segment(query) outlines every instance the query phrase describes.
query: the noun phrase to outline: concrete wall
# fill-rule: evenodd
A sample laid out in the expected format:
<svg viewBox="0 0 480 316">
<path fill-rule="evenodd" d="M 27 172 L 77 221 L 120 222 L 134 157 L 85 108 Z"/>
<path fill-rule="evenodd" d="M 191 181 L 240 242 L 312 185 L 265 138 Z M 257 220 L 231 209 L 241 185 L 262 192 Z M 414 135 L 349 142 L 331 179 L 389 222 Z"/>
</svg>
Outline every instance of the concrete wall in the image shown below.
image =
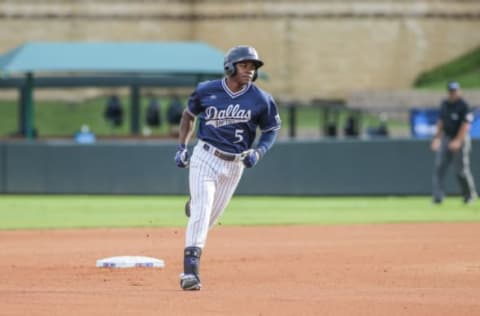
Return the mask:
<svg viewBox="0 0 480 316">
<path fill-rule="evenodd" d="M 187 190 L 186 178 L 180 170 L 176 170 L 173 161 L 173 157 L 176 149 L 175 145 L 170 146 L 136 145 L 111 144 L 88 146 L 80 146 L 73 144 L 41 144 L 37 143 L 25 144 L 7 144 L 6 154 L 8 174 L 5 183 L 5 193 L 65 193 L 132 194 L 178 194 Z"/>
<path fill-rule="evenodd" d="M 480 45 L 480 2 L 471 0 L 457 1 L 401 0 L 337 1 L 317 0 L 278 1 L 260 0 L 232 1 L 223 0 L 143 1 L 109 0 L 100 1 L 48 0 L 30 0 L 14 1 L 0 0 L 0 51 L 4 52 L 28 41 L 140 41 L 195 40 L 205 41 L 225 51 L 232 46 L 243 43 L 255 45 L 266 62 L 265 69 L 270 75 L 271 80 L 260 84 L 278 97 L 291 97 L 307 99 L 315 97 L 346 97 L 351 91 L 403 89 L 410 87 L 413 80 L 420 72 L 452 59 Z"/>
<path fill-rule="evenodd" d="M 316 142 L 279 142 L 274 147 L 254 169 L 246 169 L 237 193 L 255 195 L 430 195 L 433 158 L 428 141 L 416 140 L 339 140 Z M 2 193 L 75 194 L 188 194 L 188 170 L 176 168 L 173 159 L 176 148 L 175 143 L 124 143 L 88 145 L 80 145 L 64 143 L 6 143 L 1 145 L 0 166 L 4 165 L 1 175 L 0 188 Z M 476 140 L 472 160 L 476 182 L 480 183 L 480 141 Z M 449 193 L 459 193 L 452 172 L 449 173 L 447 189 Z"/>
</svg>

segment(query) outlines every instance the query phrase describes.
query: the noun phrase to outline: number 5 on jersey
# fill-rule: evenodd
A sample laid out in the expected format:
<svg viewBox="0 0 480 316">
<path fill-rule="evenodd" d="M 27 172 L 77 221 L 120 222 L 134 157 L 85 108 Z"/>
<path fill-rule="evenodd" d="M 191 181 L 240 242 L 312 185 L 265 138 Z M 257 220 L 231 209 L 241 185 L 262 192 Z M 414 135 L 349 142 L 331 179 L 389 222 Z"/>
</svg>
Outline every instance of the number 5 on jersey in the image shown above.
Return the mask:
<svg viewBox="0 0 480 316">
<path fill-rule="evenodd" d="M 235 133 L 236 141 L 235 139 L 234 143 L 239 143 L 243 141 L 243 135 L 242 135 L 244 131 L 243 129 L 237 129 L 236 128 Z"/>
</svg>

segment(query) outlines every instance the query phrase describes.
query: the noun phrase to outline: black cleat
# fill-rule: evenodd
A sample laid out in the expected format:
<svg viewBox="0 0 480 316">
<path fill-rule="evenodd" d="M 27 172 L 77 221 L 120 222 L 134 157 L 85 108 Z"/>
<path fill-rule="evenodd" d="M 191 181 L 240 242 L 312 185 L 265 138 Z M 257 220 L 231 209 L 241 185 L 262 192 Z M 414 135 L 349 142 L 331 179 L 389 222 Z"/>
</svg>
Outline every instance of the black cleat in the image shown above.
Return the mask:
<svg viewBox="0 0 480 316">
<path fill-rule="evenodd" d="M 183 290 L 189 291 L 193 291 L 200 290 L 201 288 L 201 284 L 199 279 L 196 275 L 192 274 L 183 274 L 183 272 L 180 276 L 180 285 Z"/>
</svg>

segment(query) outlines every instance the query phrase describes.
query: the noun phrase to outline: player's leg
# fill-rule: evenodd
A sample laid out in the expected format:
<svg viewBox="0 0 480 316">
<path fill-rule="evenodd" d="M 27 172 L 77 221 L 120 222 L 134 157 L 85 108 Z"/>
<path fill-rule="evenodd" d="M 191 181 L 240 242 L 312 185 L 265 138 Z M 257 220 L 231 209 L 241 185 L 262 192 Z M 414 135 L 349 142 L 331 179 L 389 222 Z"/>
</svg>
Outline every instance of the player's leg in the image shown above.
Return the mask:
<svg viewBox="0 0 480 316">
<path fill-rule="evenodd" d="M 441 141 L 440 147 L 436 154 L 435 159 L 433 175 L 432 183 L 433 185 L 433 201 L 436 203 L 442 203 L 444 196 L 444 180 L 447 169 L 452 159 L 452 155 L 448 148 L 448 141 L 444 136 Z"/>
<path fill-rule="evenodd" d="M 200 290 L 201 286 L 200 273 L 199 269 L 200 265 L 200 261 L 202 249 L 197 247 L 186 247 L 184 251 L 184 272 L 181 274 L 180 283 L 181 288 L 185 290 Z"/>
<path fill-rule="evenodd" d="M 224 211 L 231 199 L 237 187 L 242 176 L 244 170 L 244 166 L 241 162 L 237 163 L 233 162 L 226 162 L 225 168 L 222 170 L 227 171 L 219 175 L 217 189 L 215 193 L 213 206 L 209 224 L 209 227 L 212 228 L 216 223 Z"/>
<path fill-rule="evenodd" d="M 184 258 L 184 272 L 181 278 L 180 284 L 183 290 L 199 290 L 201 286 L 200 279 L 200 261 L 202 250 L 205 245 L 208 231 L 209 219 L 211 214 L 213 201 L 216 187 L 216 175 L 215 166 L 210 163 L 206 152 L 196 146 L 190 162 L 189 185 L 191 197 L 190 206 L 190 215 L 186 231 Z"/>
<path fill-rule="evenodd" d="M 215 163 L 211 161 L 212 155 L 196 146 L 190 162 L 189 182 L 190 196 L 191 194 L 190 205 L 190 215 L 187 227 L 186 234 L 185 246 L 202 248 L 205 246 L 208 230 L 208 225 L 212 210 L 216 188 L 217 190 L 218 167 Z"/>
<path fill-rule="evenodd" d="M 459 151 L 454 154 L 453 162 L 455 167 L 457 179 L 460 186 L 464 202 L 468 203 L 476 199 L 477 195 L 473 177 L 471 173 L 470 164 L 470 158 L 471 142 L 469 137 L 466 137 L 464 143 Z"/>
</svg>

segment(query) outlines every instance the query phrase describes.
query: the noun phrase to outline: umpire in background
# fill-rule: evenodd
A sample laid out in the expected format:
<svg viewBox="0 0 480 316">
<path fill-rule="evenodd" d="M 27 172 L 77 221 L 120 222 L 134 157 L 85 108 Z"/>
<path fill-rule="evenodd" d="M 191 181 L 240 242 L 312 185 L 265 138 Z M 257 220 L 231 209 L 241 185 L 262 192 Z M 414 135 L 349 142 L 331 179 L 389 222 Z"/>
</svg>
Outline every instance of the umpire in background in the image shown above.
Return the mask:
<svg viewBox="0 0 480 316">
<path fill-rule="evenodd" d="M 437 123 L 437 131 L 431 143 L 431 149 L 436 152 L 433 176 L 433 202 L 439 204 L 443 201 L 444 195 L 444 182 L 445 174 L 449 164 L 453 162 L 463 198 L 465 204 L 471 204 L 477 197 L 475 186 L 470 167 L 470 162 L 471 140 L 469 134 L 470 125 L 473 120 L 473 115 L 470 111 L 468 104 L 460 97 L 460 84 L 457 82 L 451 82 L 447 84 L 448 92 L 448 97 L 441 103 L 439 119 Z"/>
</svg>

